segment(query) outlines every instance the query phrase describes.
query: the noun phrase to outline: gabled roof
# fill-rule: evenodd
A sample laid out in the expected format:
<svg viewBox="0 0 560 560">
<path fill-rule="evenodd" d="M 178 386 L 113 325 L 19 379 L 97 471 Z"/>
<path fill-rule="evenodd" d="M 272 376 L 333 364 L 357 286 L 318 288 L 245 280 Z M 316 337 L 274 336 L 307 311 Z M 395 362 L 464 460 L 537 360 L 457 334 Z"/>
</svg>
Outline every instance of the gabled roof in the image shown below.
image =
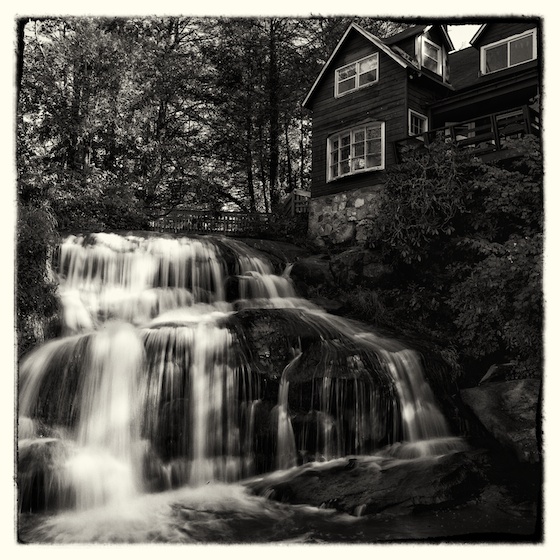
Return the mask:
<svg viewBox="0 0 560 560">
<path fill-rule="evenodd" d="M 488 24 L 482 24 L 476 33 L 470 41 L 469 43 L 473 46 L 475 46 L 475 44 L 479 39 L 485 30 L 487 28 Z"/>
<path fill-rule="evenodd" d="M 347 29 L 343 36 L 340 40 L 310 89 L 302 104 L 303 107 L 306 107 L 321 80 L 330 68 L 332 62 L 341 49 L 351 31 L 356 31 L 396 62 L 404 68 L 411 68 L 417 71 L 421 71 L 417 62 L 409 57 L 402 51 L 398 48 L 397 43 L 409 37 L 419 35 L 431 29 L 433 25 L 417 25 L 388 38 L 382 40 L 353 22 Z M 453 50 L 453 45 L 445 27 L 446 26 L 440 26 L 449 49 Z M 393 49 L 388 45 L 394 45 Z"/>
<path fill-rule="evenodd" d="M 332 62 L 342 47 L 351 31 L 356 31 L 359 33 L 404 68 L 409 67 L 414 67 L 410 62 L 406 61 L 378 38 L 353 22 L 347 29 L 343 36 L 338 43 L 333 52 L 323 67 L 320 73 L 310 89 L 302 105 L 305 107 L 325 74 L 329 68 Z"/>
</svg>

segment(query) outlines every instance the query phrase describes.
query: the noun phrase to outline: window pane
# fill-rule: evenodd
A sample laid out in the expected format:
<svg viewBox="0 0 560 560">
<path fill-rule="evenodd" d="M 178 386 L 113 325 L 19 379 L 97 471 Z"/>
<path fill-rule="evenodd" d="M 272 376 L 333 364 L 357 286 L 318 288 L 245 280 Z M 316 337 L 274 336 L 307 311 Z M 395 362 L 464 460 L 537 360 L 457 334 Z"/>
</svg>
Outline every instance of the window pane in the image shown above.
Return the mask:
<svg viewBox="0 0 560 560">
<path fill-rule="evenodd" d="M 366 130 L 366 137 L 369 141 L 369 139 L 380 138 L 381 134 L 381 128 L 380 124 L 375 126 L 368 126 Z"/>
<path fill-rule="evenodd" d="M 439 51 L 435 46 L 430 44 L 426 42 L 424 42 L 424 55 L 432 59 L 438 60 L 438 55 Z"/>
<path fill-rule="evenodd" d="M 359 159 L 354 159 L 352 164 L 353 168 L 353 171 L 357 171 L 361 170 L 365 168 L 365 162 L 364 158 L 357 158 Z"/>
<path fill-rule="evenodd" d="M 349 79 L 338 83 L 338 92 L 339 94 L 344 93 L 353 89 L 355 89 L 356 85 L 355 84 L 355 77 L 353 77 Z"/>
<path fill-rule="evenodd" d="M 332 165 L 331 168 L 331 178 L 337 177 L 338 175 L 338 165 Z"/>
<path fill-rule="evenodd" d="M 420 116 L 411 113 L 410 118 L 410 133 L 413 135 L 418 135 L 424 132 L 427 128 L 427 120 Z"/>
<path fill-rule="evenodd" d="M 433 60 L 433 59 L 428 57 L 424 57 L 423 64 L 424 67 L 431 71 L 435 73 L 438 73 L 438 64 L 437 60 Z"/>
<path fill-rule="evenodd" d="M 510 43 L 510 64 L 513 65 L 528 61 L 533 59 L 533 39 L 532 35 L 530 35 L 525 37 L 515 40 Z"/>
<path fill-rule="evenodd" d="M 356 72 L 355 63 L 350 65 L 342 68 L 338 70 L 337 69 L 338 75 L 339 82 L 340 81 L 345 80 L 354 76 L 355 76 Z"/>
<path fill-rule="evenodd" d="M 345 161 L 340 164 L 341 174 L 346 174 L 350 172 L 350 166 L 349 161 Z"/>
<path fill-rule="evenodd" d="M 374 155 L 370 155 L 366 156 L 366 166 L 367 168 L 376 167 L 380 167 L 381 165 L 381 154 L 376 154 Z"/>
<path fill-rule="evenodd" d="M 377 64 L 376 57 L 370 57 L 358 63 L 359 69 L 360 70 L 358 70 L 360 74 L 368 72 L 376 68 Z"/>
<path fill-rule="evenodd" d="M 341 160 L 344 160 L 349 159 L 350 155 L 350 148 L 348 145 L 347 147 L 343 147 L 341 150 L 340 155 Z"/>
<path fill-rule="evenodd" d="M 491 48 L 486 50 L 486 72 L 490 72 L 502 69 L 507 67 L 507 44 L 503 44 L 496 47 Z"/>
<path fill-rule="evenodd" d="M 376 81 L 377 79 L 377 56 L 372 56 L 358 63 L 359 82 L 359 86 L 363 86 Z"/>
<path fill-rule="evenodd" d="M 371 71 L 364 74 L 361 74 L 359 78 L 359 86 L 363 86 L 376 81 L 377 79 L 377 71 L 376 69 Z"/>
<path fill-rule="evenodd" d="M 363 142 L 365 133 L 366 132 L 362 129 L 357 131 L 354 133 L 354 142 Z"/>
<path fill-rule="evenodd" d="M 381 144 L 382 144 L 380 139 L 376 140 L 372 140 L 367 142 L 366 148 L 366 152 L 367 154 L 371 154 L 380 153 L 381 151 Z"/>
<path fill-rule="evenodd" d="M 350 134 L 346 135 L 341 138 L 341 142 L 342 146 L 346 146 L 350 144 Z"/>
<path fill-rule="evenodd" d="M 362 156 L 364 153 L 364 142 L 357 144 L 354 145 L 353 156 L 356 157 Z"/>
</svg>

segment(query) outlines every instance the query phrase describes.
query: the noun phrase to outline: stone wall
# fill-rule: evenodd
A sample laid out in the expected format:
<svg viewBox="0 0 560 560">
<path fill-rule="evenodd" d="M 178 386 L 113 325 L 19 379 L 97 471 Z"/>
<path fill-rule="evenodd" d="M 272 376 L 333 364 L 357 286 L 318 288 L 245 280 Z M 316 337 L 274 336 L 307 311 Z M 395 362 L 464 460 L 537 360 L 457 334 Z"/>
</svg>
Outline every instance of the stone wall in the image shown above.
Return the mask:
<svg viewBox="0 0 560 560">
<path fill-rule="evenodd" d="M 372 186 L 336 194 L 310 199 L 309 226 L 308 235 L 311 240 L 319 244 L 359 244 L 364 243 L 375 224 L 375 220 L 378 215 L 382 198 L 385 192 L 383 183 Z"/>
</svg>

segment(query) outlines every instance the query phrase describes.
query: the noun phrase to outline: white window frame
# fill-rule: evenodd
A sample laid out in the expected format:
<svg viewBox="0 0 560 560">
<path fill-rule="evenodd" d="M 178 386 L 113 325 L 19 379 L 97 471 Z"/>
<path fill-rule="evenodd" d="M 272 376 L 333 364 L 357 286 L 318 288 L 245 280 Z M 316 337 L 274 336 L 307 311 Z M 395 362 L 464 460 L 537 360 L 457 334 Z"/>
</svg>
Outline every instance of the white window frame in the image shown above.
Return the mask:
<svg viewBox="0 0 560 560">
<path fill-rule="evenodd" d="M 437 64 L 437 69 L 435 72 L 437 75 L 442 76 L 443 74 L 443 48 L 426 37 L 422 35 L 422 44 L 421 61 L 422 67 L 426 68 L 429 71 L 434 72 L 424 64 L 424 57 L 426 56 L 432 60 L 435 60 Z M 438 56 L 436 61 L 433 57 L 426 55 L 426 49 L 423 47 L 426 43 L 437 50 Z"/>
<path fill-rule="evenodd" d="M 502 40 L 500 40 L 490 44 L 482 46 L 480 52 L 480 71 L 482 75 L 494 73 L 529 62 L 537 58 L 537 36 L 536 29 L 532 29 L 522 33 L 514 35 Z M 511 42 L 524 38 L 532 35 L 533 46 L 533 55 L 531 59 L 513 64 L 510 63 L 510 52 L 511 54 L 510 46 Z M 486 55 L 488 50 L 495 48 L 504 44 L 507 44 L 507 64 L 505 67 L 490 71 L 486 71 Z"/>
<path fill-rule="evenodd" d="M 353 62 L 340 67 L 335 70 L 335 97 L 341 97 L 360 89 L 371 86 L 379 81 L 379 53 L 376 52 Z M 361 75 L 365 74 L 365 72 L 359 73 L 359 64 L 370 58 L 375 60 L 376 79 L 363 85 L 359 86 L 359 79 Z M 343 70 L 354 66 L 355 72 L 355 87 L 341 93 L 339 91 L 339 85 L 342 80 L 339 79 L 339 73 Z"/>
<path fill-rule="evenodd" d="M 345 129 L 330 136 L 327 140 L 327 182 L 335 181 L 341 178 L 357 175 L 367 172 L 385 169 L 385 148 L 386 144 L 385 137 L 385 122 L 381 121 L 370 121 L 351 128 Z M 367 156 L 367 139 L 366 128 L 376 125 L 380 126 L 380 134 L 379 139 L 381 140 L 380 161 L 379 165 L 357 169 L 353 169 L 353 162 Z M 353 155 L 354 146 L 358 144 L 354 142 L 355 134 L 364 130 L 364 153 L 360 155 Z M 342 148 L 342 138 L 350 134 L 350 150 L 348 159 L 342 160 L 340 156 L 340 152 Z M 349 167 L 349 172 L 342 173 L 340 167 L 342 161 L 348 161 Z M 333 165 L 338 165 L 338 174 L 333 177 L 332 170 Z M 333 163 L 333 153 L 337 151 L 337 163 Z M 334 143 L 338 140 L 338 148 L 334 148 Z M 370 153 L 377 155 L 377 152 Z"/>
<path fill-rule="evenodd" d="M 409 108 L 408 113 L 408 134 L 411 136 L 417 136 L 424 133 L 428 131 L 428 118 L 427 116 Z M 414 133 L 412 130 L 412 118 L 415 117 L 423 120 L 424 124 L 422 132 L 418 133 Z"/>
</svg>

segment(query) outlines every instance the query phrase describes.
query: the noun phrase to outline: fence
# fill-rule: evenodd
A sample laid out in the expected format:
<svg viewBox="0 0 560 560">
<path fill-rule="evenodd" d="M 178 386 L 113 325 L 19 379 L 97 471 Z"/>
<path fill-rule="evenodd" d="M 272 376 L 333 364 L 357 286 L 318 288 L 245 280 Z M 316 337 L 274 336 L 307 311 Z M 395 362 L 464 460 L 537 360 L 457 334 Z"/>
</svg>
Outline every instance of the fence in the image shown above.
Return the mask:
<svg viewBox="0 0 560 560">
<path fill-rule="evenodd" d="M 287 218 L 297 218 L 298 223 L 306 221 L 309 208 L 310 193 L 301 189 L 295 189 L 285 200 L 280 210 L 281 218 L 271 214 L 239 212 L 222 212 L 176 209 L 167 215 L 149 222 L 149 228 L 155 231 L 174 233 L 191 233 L 195 234 L 216 233 L 235 236 L 235 235 L 246 236 L 271 234 L 273 229 L 279 233 L 285 229 L 280 226 L 281 222 Z"/>
<path fill-rule="evenodd" d="M 177 209 L 165 216 L 151 221 L 149 225 L 150 229 L 162 232 L 181 233 L 218 233 L 234 235 L 253 235 L 258 234 L 266 229 L 270 221 L 270 215 L 257 213 L 231 212 L 221 212 L 186 210 Z"/>
</svg>

